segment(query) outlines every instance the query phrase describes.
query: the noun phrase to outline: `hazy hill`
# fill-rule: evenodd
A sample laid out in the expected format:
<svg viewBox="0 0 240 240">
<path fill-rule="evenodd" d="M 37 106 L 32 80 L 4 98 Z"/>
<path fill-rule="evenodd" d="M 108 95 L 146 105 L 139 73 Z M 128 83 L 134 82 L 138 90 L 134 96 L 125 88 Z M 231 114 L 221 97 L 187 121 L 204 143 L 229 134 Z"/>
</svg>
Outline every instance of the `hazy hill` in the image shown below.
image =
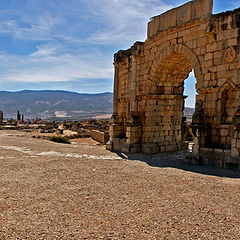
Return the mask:
<svg viewBox="0 0 240 240">
<path fill-rule="evenodd" d="M 0 108 L 4 114 L 4 118 L 16 118 L 16 114 L 19 109 L 21 114 L 24 114 L 26 118 L 32 118 L 39 117 L 43 118 L 58 117 L 77 116 L 98 115 L 108 113 L 112 113 L 113 99 L 113 94 L 108 92 L 99 94 L 81 94 L 74 92 L 51 90 L 37 91 L 23 90 L 25 91 L 14 92 L 0 91 Z"/>
<path fill-rule="evenodd" d="M 82 118 L 92 116 L 110 114 L 112 113 L 113 103 L 113 94 L 108 92 L 99 94 L 81 94 L 74 92 L 54 90 L 33 91 L 27 90 L 16 92 L 0 91 L 0 108 L 4 114 L 4 118 L 16 118 L 17 111 L 19 110 L 21 114 L 24 114 L 25 118 L 30 118 L 30 119 L 38 117 L 44 118 L 65 117 L 70 117 L 74 119 Z M 187 116 L 188 120 L 191 121 L 191 117 L 194 111 L 194 108 L 185 108 L 185 116 Z"/>
<path fill-rule="evenodd" d="M 192 120 L 192 115 L 194 114 L 195 108 L 193 108 L 185 107 L 184 112 L 184 116 L 186 116 L 188 122 L 191 122 Z"/>
</svg>

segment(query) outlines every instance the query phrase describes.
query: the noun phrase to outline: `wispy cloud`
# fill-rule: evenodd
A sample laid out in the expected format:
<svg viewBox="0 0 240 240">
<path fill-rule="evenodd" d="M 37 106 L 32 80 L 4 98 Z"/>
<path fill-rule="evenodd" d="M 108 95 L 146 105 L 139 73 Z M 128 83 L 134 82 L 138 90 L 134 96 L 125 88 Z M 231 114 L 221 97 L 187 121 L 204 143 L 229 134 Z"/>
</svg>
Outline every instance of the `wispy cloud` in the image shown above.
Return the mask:
<svg viewBox="0 0 240 240">
<path fill-rule="evenodd" d="M 240 1 L 234 1 L 233 4 L 234 8 L 239 8 L 240 6 Z"/>
<path fill-rule="evenodd" d="M 90 79 L 93 78 L 112 78 L 112 65 L 107 63 L 107 59 L 104 58 L 104 56 L 96 58 L 97 57 L 91 55 L 87 56 L 85 55 L 83 59 L 69 54 L 58 54 L 57 56 L 53 54 L 55 50 L 49 49 L 41 49 L 37 51 L 37 52 L 27 56 L 7 55 L 0 55 L 0 60 L 2 60 L 0 71 L 0 82 L 6 81 L 13 82 L 50 82 L 73 81 L 82 78 Z M 11 71 L 6 71 L 6 69 L 11 69 Z"/>
<path fill-rule="evenodd" d="M 89 40 L 94 43 L 101 44 L 124 44 L 124 45 L 133 43 L 135 41 L 140 40 L 142 41 L 146 39 L 146 27 L 150 17 L 157 15 L 172 7 L 166 4 L 161 1 L 152 0 L 148 1 L 144 0 L 143 1 L 135 0 L 130 1 L 124 0 L 104 0 L 100 2 L 98 1 L 89 1 L 90 7 L 94 8 L 93 14 L 96 19 L 102 18 L 102 21 L 106 23 L 99 29 L 97 31 L 90 35 Z"/>
<path fill-rule="evenodd" d="M 96 88 L 96 79 L 113 79 L 113 67 L 112 65 L 113 53 L 119 49 L 128 47 L 136 41 L 145 39 L 147 22 L 151 16 L 157 15 L 170 8 L 171 6 L 159 0 L 103 0 L 99 1 L 93 0 L 74 0 L 62 1 L 50 0 L 46 1 L 38 0 L 27 0 L 18 5 L 15 0 L 8 0 L 9 4 L 5 4 L 3 8 L 0 1 L 0 36 L 5 37 L 7 41 L 0 46 L 0 83 L 24 83 L 70 82 L 79 81 L 79 79 L 88 79 L 89 85 L 89 92 Z M 31 52 L 22 50 L 22 41 L 31 42 Z M 24 47 L 28 49 L 27 42 Z M 17 51 L 21 46 L 21 51 Z"/>
</svg>

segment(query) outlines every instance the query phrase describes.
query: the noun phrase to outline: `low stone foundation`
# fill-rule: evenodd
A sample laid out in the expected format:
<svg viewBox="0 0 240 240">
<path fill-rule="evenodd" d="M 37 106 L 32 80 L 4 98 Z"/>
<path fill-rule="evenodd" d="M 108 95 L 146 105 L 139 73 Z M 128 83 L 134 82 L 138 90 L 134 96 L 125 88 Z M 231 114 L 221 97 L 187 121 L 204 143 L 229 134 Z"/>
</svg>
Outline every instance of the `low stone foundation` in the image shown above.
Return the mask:
<svg viewBox="0 0 240 240">
<path fill-rule="evenodd" d="M 194 156 L 191 152 L 185 159 L 185 163 L 193 164 L 198 165 L 206 165 L 210 166 L 219 167 L 226 169 L 236 170 L 240 170 L 240 164 L 238 159 L 231 156 L 231 150 L 225 149 L 208 148 L 202 147 L 199 152 L 199 157 Z"/>
<path fill-rule="evenodd" d="M 91 130 L 91 138 L 103 144 L 105 144 L 109 139 L 109 133 L 107 132 L 101 132 L 97 130 Z"/>
</svg>

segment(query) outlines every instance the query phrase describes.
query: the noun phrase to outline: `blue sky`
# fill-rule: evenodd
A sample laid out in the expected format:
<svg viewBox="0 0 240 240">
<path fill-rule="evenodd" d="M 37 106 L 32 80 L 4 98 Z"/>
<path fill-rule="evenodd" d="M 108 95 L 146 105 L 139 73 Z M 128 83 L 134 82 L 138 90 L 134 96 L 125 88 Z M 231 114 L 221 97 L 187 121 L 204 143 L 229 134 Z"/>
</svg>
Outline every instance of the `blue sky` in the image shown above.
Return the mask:
<svg viewBox="0 0 240 240">
<path fill-rule="evenodd" d="M 25 89 L 61 89 L 80 92 L 94 93 L 99 92 L 112 91 L 113 75 L 113 54 L 119 50 L 128 48 L 136 41 L 144 41 L 146 37 L 146 25 L 151 16 L 158 15 L 171 8 L 189 1 L 159 0 L 47 0 L 0 0 L 0 90 L 8 90 L 13 91 Z M 227 1 L 214 0 L 214 13 L 233 9 L 240 6 L 240 2 L 231 0 Z M 186 86 L 191 96 L 194 88 L 194 82 L 186 81 Z"/>
</svg>

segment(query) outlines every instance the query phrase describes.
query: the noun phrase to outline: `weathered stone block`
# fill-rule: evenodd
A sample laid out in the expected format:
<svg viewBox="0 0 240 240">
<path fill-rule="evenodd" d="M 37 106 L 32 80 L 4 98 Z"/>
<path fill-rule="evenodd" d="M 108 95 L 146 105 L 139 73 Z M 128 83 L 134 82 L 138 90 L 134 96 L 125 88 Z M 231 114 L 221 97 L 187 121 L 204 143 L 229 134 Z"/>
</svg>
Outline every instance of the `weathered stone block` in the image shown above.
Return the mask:
<svg viewBox="0 0 240 240">
<path fill-rule="evenodd" d="M 91 130 L 91 138 L 99 142 L 104 144 L 108 142 L 109 140 L 109 133 L 107 132 L 101 132 L 97 130 Z"/>
<path fill-rule="evenodd" d="M 126 143 L 129 144 L 135 144 L 139 143 L 139 138 L 135 138 L 131 137 L 132 138 L 127 138 Z"/>
<path fill-rule="evenodd" d="M 231 152 L 231 156 L 234 158 L 239 158 L 240 153 L 239 155 L 239 153 L 240 149 L 239 149 L 232 147 Z"/>
<path fill-rule="evenodd" d="M 227 137 L 228 136 L 229 130 L 227 129 L 221 129 L 220 132 L 221 137 Z"/>
<path fill-rule="evenodd" d="M 213 162 L 214 166 L 219 167 L 223 167 L 224 161 L 224 153 L 222 149 L 214 149 L 213 152 L 213 156 L 214 164 Z"/>
<path fill-rule="evenodd" d="M 204 147 L 200 148 L 200 154 L 202 161 L 203 164 L 205 165 L 209 165 L 213 166 L 214 165 L 213 156 L 214 149 L 210 148 L 202 148 Z"/>
<path fill-rule="evenodd" d="M 175 8 L 160 15 L 152 18 L 150 22 L 148 24 L 148 28 L 147 32 L 148 38 L 152 38 L 154 36 L 159 32 L 166 30 L 173 27 L 179 26 L 185 23 L 187 23 L 197 18 L 204 18 L 208 17 L 211 13 L 212 9 L 212 0 L 195 0 L 191 2 L 189 2 L 177 8 Z"/>
<path fill-rule="evenodd" d="M 197 18 L 210 16 L 212 12 L 213 2 L 212 0 L 196 0 L 192 2 L 192 18 Z"/>
<path fill-rule="evenodd" d="M 169 152 L 177 151 L 178 149 L 177 145 L 173 144 L 171 145 L 167 145 L 166 147 L 166 151 Z"/>
</svg>

